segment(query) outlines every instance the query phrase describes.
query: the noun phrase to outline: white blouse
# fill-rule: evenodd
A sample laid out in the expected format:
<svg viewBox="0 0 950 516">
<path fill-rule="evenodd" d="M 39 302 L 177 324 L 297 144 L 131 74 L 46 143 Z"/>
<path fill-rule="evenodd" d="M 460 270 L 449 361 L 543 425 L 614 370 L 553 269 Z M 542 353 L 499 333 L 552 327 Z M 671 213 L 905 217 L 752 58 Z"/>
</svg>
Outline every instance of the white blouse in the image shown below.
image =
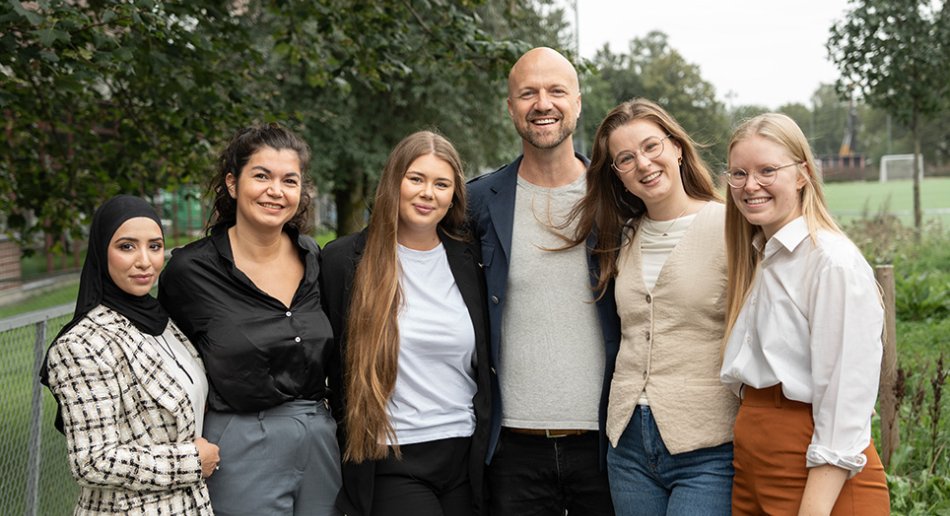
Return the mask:
<svg viewBox="0 0 950 516">
<path fill-rule="evenodd" d="M 781 384 L 786 398 L 812 404 L 815 429 L 806 457 L 808 467 L 829 464 L 849 470 L 852 476 L 861 471 L 867 460 L 862 451 L 870 444 L 871 416 L 877 395 L 882 355 L 883 309 L 880 292 L 870 267 L 854 244 L 843 234 L 819 229 L 816 244 L 809 236 L 805 220 L 801 216 L 782 227 L 766 244 L 751 287 L 727 342 L 720 380 L 738 394 L 743 384 L 759 389 Z"/>
<path fill-rule="evenodd" d="M 182 342 L 177 339 L 172 329 L 172 325 L 168 324 L 162 334 L 158 336 L 145 335 L 159 350 L 165 368 L 179 383 L 188 395 L 193 407 L 195 416 L 195 436 L 202 436 L 205 408 L 209 388 L 207 378 L 203 366 L 191 353 Z"/>
</svg>

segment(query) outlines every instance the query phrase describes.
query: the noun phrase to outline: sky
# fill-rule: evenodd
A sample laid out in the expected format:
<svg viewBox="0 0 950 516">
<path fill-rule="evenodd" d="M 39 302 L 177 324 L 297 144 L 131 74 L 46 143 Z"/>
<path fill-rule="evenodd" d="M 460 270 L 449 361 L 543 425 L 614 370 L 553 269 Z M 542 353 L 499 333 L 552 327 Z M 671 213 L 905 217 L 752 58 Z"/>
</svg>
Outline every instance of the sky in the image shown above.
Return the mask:
<svg viewBox="0 0 950 516">
<path fill-rule="evenodd" d="M 730 0 L 726 2 L 709 0 L 577 0 L 580 55 L 589 59 L 608 42 L 613 53 L 626 53 L 629 41 L 656 30 L 666 33 L 671 47 L 679 52 L 687 62 L 698 65 L 702 77 L 714 85 L 718 99 L 731 106 L 756 104 L 775 109 L 784 103 L 795 102 L 809 105 L 811 96 L 821 83 L 833 83 L 839 75 L 827 56 L 825 45 L 833 22 L 845 18 L 848 0 Z M 572 0 L 564 0 L 567 17 L 573 22 Z"/>
</svg>

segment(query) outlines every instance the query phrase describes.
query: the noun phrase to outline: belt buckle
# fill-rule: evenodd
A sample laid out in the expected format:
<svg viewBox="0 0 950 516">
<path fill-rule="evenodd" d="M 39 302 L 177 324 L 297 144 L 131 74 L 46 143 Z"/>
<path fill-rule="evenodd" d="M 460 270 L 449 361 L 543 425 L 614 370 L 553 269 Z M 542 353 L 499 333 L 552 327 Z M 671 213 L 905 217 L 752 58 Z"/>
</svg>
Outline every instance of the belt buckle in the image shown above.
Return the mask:
<svg viewBox="0 0 950 516">
<path fill-rule="evenodd" d="M 550 429 L 545 429 L 545 437 L 549 439 L 557 439 L 565 437 L 569 435 L 568 433 L 559 433 L 556 429 L 553 434 Z"/>
</svg>

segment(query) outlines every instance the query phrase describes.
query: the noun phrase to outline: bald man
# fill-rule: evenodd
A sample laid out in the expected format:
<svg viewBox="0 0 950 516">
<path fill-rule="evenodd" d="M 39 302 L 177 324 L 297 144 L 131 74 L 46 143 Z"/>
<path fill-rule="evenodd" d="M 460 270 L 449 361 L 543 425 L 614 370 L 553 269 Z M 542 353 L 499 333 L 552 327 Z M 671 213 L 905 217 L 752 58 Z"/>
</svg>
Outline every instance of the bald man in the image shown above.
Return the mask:
<svg viewBox="0 0 950 516">
<path fill-rule="evenodd" d="M 522 156 L 494 172 L 471 180 L 468 193 L 470 222 L 481 243 L 483 265 L 488 289 L 491 336 L 493 415 L 487 460 L 492 514 L 497 516 L 518 515 L 613 515 L 604 462 L 604 425 L 608 389 L 619 342 L 619 331 L 612 289 L 594 304 L 591 267 L 596 267 L 583 246 L 556 252 L 548 251 L 565 245 L 554 231 L 573 234 L 574 227 L 555 229 L 586 191 L 585 172 L 589 160 L 573 150 L 573 133 L 582 108 L 577 74 L 571 63 L 552 48 L 535 48 L 524 54 L 511 69 L 508 80 L 507 110 L 522 141 Z"/>
</svg>

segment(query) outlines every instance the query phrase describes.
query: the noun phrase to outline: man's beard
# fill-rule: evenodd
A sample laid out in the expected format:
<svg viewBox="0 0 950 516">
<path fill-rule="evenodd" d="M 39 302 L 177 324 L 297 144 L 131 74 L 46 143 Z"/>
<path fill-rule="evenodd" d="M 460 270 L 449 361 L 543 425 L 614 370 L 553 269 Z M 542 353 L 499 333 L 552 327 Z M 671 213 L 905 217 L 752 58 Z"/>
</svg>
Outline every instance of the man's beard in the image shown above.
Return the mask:
<svg viewBox="0 0 950 516">
<path fill-rule="evenodd" d="M 569 137 L 572 135 L 576 127 L 576 118 L 571 124 L 567 123 L 567 119 L 562 116 L 560 120 L 560 129 L 558 133 L 551 136 L 538 134 L 533 131 L 534 127 L 532 123 L 528 120 L 525 126 L 517 126 L 516 128 L 522 139 L 534 147 L 540 149 L 550 149 L 555 148 L 565 141 Z M 540 118 L 536 116 L 528 118 Z"/>
</svg>

